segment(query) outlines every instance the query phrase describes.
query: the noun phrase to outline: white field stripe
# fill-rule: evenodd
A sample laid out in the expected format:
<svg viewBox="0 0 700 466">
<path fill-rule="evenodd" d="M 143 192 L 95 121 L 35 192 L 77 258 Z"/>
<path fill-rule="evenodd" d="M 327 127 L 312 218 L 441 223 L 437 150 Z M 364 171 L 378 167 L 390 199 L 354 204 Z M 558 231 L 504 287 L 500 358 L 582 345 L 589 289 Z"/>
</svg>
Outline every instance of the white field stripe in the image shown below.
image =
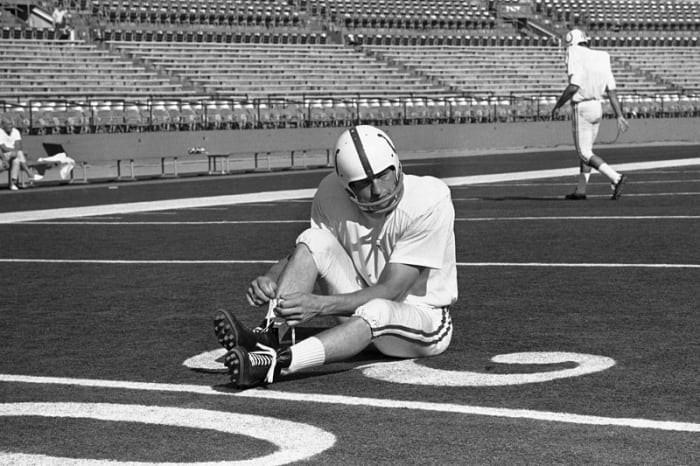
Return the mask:
<svg viewBox="0 0 700 466">
<path fill-rule="evenodd" d="M 700 192 L 667 192 L 663 193 L 628 193 L 624 194 L 624 198 L 637 197 L 655 197 L 688 196 L 695 196 L 700 195 Z M 464 201 L 468 201 L 470 202 L 477 201 L 481 202 L 490 197 L 498 197 L 496 196 L 485 196 L 481 197 L 452 197 L 453 202 Z M 533 196 L 532 199 L 553 200 L 564 200 L 564 195 L 557 196 Z M 602 195 L 604 194 L 593 194 L 595 195 L 588 194 L 589 199 L 593 198 L 610 199 L 610 194 Z M 508 196 L 503 196 L 504 200 L 508 198 Z"/>
<path fill-rule="evenodd" d="M 638 263 L 553 263 L 531 262 L 522 263 L 514 262 L 457 262 L 457 266 L 466 267 L 543 267 L 580 268 L 648 268 L 671 269 L 675 268 L 686 269 L 700 269 L 700 264 L 660 264 Z"/>
<path fill-rule="evenodd" d="M 248 224 L 310 224 L 309 218 L 302 220 L 233 220 L 211 221 L 102 221 L 96 220 L 84 221 L 80 220 L 68 221 L 46 221 L 26 222 L 25 225 L 118 225 L 132 225 L 136 226 L 141 225 L 153 226 L 166 225 L 181 225 L 185 226 L 192 225 L 225 225 Z"/>
<path fill-rule="evenodd" d="M 97 221 L 84 221 L 80 220 L 68 221 L 46 221 L 28 222 L 24 225 L 87 225 L 91 226 L 98 225 L 132 225 L 137 226 L 141 225 L 150 226 L 183 225 L 183 226 L 198 225 L 277 224 L 308 224 L 310 220 L 233 220 L 211 221 Z M 673 220 L 695 220 L 700 219 L 700 215 L 696 216 L 690 215 L 671 215 L 663 216 L 555 216 L 497 217 L 454 218 L 456 222 L 476 222 L 509 221 L 568 220 L 662 220 L 666 219 Z"/>
<path fill-rule="evenodd" d="M 0 213 L 0 223 L 11 223 L 40 220 L 122 214 L 129 214 L 141 212 L 150 212 L 177 209 L 185 209 L 199 207 L 209 207 L 219 205 L 228 205 L 272 202 L 294 198 L 312 198 L 317 189 L 301 189 L 297 190 L 273 191 L 233 195 L 193 198 L 115 204 L 40 210 Z"/>
<path fill-rule="evenodd" d="M 700 424 L 688 422 L 664 421 L 634 418 L 619 418 L 533 410 L 471 406 L 449 403 L 438 403 L 357 397 L 334 395 L 293 393 L 275 391 L 267 389 L 255 389 L 238 392 L 224 392 L 215 390 L 209 386 L 181 384 L 168 384 L 89 379 L 80 379 L 0 374 L 0 382 L 46 384 L 133 390 L 155 391 L 261 399 L 298 402 L 316 403 L 391 409 L 407 409 L 422 411 L 518 419 L 523 419 L 584 425 L 615 426 L 669 431 L 700 432 Z"/>
<path fill-rule="evenodd" d="M 99 259 L 34 259 L 0 258 L 0 264 L 7 263 L 43 263 L 66 264 L 144 265 L 218 265 L 241 264 L 276 264 L 276 260 L 121 260 Z M 639 263 L 555 263 L 527 262 L 523 263 L 515 262 L 457 262 L 456 265 L 460 267 L 545 267 L 552 268 L 556 267 L 569 268 L 616 268 L 685 269 L 700 269 L 700 264 L 661 264 Z"/>
<path fill-rule="evenodd" d="M 279 262 L 274 260 L 120 260 L 98 259 L 22 259 L 0 258 L 0 263 L 55 263 L 78 264 L 122 264 L 145 265 L 192 265 L 209 264 L 213 265 L 228 264 L 274 264 Z"/>
<path fill-rule="evenodd" d="M 220 205 L 249 204 L 312 198 L 316 191 L 315 189 L 306 189 L 262 192 L 245 194 L 168 200 L 104 205 L 28 211 L 0 213 L 0 223 L 12 223 L 67 218 L 147 212 L 215 206 Z M 455 177 L 442 179 L 450 186 L 454 186 L 535 179 L 552 178 L 575 175 L 579 172 L 577 167 L 564 169 L 531 171 L 504 173 L 488 175 L 477 175 L 465 177 Z M 700 158 L 688 158 L 651 162 L 644 162 L 615 165 L 616 170 L 645 170 L 657 168 L 700 165 Z"/>
<path fill-rule="evenodd" d="M 649 185 L 654 184 L 664 184 L 664 185 L 676 183 L 691 183 L 700 182 L 700 179 L 678 179 L 656 180 L 643 179 L 638 181 L 634 180 L 639 184 Z M 546 183 L 542 182 L 532 183 L 518 183 L 508 182 L 507 187 L 531 187 L 554 186 L 571 186 L 571 181 L 563 181 L 561 182 L 550 182 Z M 599 182 L 589 182 L 587 186 L 610 186 L 610 182 L 605 181 Z M 503 186 L 505 183 L 497 183 L 493 186 Z"/>
<path fill-rule="evenodd" d="M 700 219 L 700 215 L 670 215 L 668 216 L 534 216 L 512 217 L 486 217 L 464 218 L 455 218 L 455 222 L 479 222 L 502 221 L 515 221 L 564 220 L 667 220 L 686 220 L 684 219 L 695 220 Z"/>
<path fill-rule="evenodd" d="M 472 176 L 443 178 L 444 182 L 451 186 L 467 185 L 535 179 L 555 178 L 578 175 L 579 171 L 578 167 L 571 168 L 503 173 L 485 175 L 476 175 Z M 688 158 L 684 159 L 618 164 L 614 165 L 614 168 L 619 171 L 650 170 L 658 168 L 700 165 L 700 158 Z"/>
</svg>

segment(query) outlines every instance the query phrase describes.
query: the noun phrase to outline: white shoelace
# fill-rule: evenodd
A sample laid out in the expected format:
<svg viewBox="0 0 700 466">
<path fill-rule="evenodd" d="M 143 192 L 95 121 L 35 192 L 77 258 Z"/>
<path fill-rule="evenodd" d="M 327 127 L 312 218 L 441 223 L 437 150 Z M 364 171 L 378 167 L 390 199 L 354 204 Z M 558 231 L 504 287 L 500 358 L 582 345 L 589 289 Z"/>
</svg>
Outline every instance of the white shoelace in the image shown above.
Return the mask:
<svg viewBox="0 0 700 466">
<path fill-rule="evenodd" d="M 267 383 L 272 383 L 274 379 L 274 375 L 277 363 L 277 352 L 273 348 L 257 343 L 257 347 L 260 348 L 262 354 L 249 353 L 251 358 L 251 362 L 256 365 L 266 365 L 268 361 L 267 357 L 270 356 L 271 360 L 270 366 L 264 380 Z"/>
<path fill-rule="evenodd" d="M 275 321 L 279 321 L 281 320 L 275 316 L 274 310 L 278 305 L 281 299 L 277 298 L 269 300 L 268 309 L 265 317 L 266 321 L 266 329 L 268 329 L 273 325 Z M 296 344 L 295 327 L 290 327 L 292 332 L 291 337 L 292 341 L 292 345 Z"/>
</svg>

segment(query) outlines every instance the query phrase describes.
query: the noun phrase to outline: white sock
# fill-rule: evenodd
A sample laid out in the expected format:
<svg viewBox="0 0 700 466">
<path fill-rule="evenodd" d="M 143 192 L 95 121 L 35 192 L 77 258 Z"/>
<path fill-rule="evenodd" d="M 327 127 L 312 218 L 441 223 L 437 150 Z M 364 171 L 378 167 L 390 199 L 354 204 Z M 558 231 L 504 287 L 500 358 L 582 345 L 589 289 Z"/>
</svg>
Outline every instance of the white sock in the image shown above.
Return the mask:
<svg viewBox="0 0 700 466">
<path fill-rule="evenodd" d="M 598 171 L 607 177 L 612 182 L 610 183 L 616 184 L 619 180 L 620 176 L 618 172 L 617 172 L 605 162 L 598 167 Z"/>
<path fill-rule="evenodd" d="M 291 353 L 291 363 L 286 372 L 296 372 L 304 369 L 321 365 L 325 362 L 325 350 L 321 341 L 315 337 L 310 337 L 297 344 L 290 347 Z"/>
</svg>

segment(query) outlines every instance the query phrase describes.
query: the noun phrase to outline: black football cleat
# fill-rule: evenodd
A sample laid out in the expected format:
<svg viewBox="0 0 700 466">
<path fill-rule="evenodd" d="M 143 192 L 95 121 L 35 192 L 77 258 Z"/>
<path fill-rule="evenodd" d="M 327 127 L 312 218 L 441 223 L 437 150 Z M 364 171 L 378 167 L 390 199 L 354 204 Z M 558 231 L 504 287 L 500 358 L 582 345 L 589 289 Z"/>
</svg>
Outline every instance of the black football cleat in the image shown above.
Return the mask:
<svg viewBox="0 0 700 466">
<path fill-rule="evenodd" d="M 614 186 L 613 193 L 611 199 L 611 200 L 615 200 L 619 199 L 622 195 L 623 187 L 627 180 L 627 176 L 623 174 L 618 181 Z"/>
<path fill-rule="evenodd" d="M 224 363 L 228 370 L 231 382 L 235 387 L 240 389 L 251 388 L 259 385 L 273 382 L 275 377 L 279 375 L 281 369 L 277 364 L 277 356 L 275 350 L 265 351 L 250 351 L 240 346 L 236 346 L 229 351 L 225 356 Z"/>
<path fill-rule="evenodd" d="M 214 320 L 214 330 L 219 342 L 225 349 L 230 351 L 237 346 L 242 347 L 250 351 L 256 350 L 259 343 L 267 347 L 276 349 L 280 346 L 277 329 L 272 327 L 268 328 L 257 327 L 253 329 L 246 327 L 234 316 L 226 310 L 219 310 L 215 313 Z"/>
<path fill-rule="evenodd" d="M 568 200 L 585 200 L 587 199 L 587 195 L 582 193 L 574 192 L 569 194 L 565 195 L 565 199 Z"/>
</svg>

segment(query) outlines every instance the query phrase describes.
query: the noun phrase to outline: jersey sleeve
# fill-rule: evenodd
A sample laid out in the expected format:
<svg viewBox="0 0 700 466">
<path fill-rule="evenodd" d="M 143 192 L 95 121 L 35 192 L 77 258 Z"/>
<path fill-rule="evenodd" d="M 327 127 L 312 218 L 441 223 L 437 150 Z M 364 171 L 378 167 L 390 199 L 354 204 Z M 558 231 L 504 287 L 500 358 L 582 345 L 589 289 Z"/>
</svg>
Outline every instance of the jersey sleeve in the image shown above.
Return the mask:
<svg viewBox="0 0 700 466">
<path fill-rule="evenodd" d="M 583 60 L 582 60 L 577 47 L 569 47 L 567 54 L 567 74 L 569 81 L 569 83 L 577 86 L 582 87 L 584 72 Z"/>
<path fill-rule="evenodd" d="M 397 242 L 388 262 L 431 268 L 439 268 L 443 266 L 444 260 L 442 252 L 447 249 L 454 234 L 454 208 L 448 191 L 433 208 L 425 211 L 420 217 L 413 219 L 412 224 Z"/>
<path fill-rule="evenodd" d="M 323 198 L 319 196 L 319 192 L 317 192 L 312 201 L 311 214 L 310 223 L 312 228 L 318 228 L 328 230 L 330 230 L 329 225 L 328 219 L 324 210 L 322 199 Z"/>
<path fill-rule="evenodd" d="M 612 91 L 616 90 L 616 84 L 612 70 L 610 58 L 609 54 L 606 53 L 606 79 L 605 83 L 606 85 L 606 89 Z"/>
<path fill-rule="evenodd" d="M 338 198 L 344 193 L 338 191 L 337 181 L 333 175 L 329 175 L 321 181 L 312 201 L 310 220 L 310 224 L 312 228 L 317 228 L 327 230 L 334 234 L 336 218 L 335 211 L 340 209 L 341 199 Z"/>
</svg>

